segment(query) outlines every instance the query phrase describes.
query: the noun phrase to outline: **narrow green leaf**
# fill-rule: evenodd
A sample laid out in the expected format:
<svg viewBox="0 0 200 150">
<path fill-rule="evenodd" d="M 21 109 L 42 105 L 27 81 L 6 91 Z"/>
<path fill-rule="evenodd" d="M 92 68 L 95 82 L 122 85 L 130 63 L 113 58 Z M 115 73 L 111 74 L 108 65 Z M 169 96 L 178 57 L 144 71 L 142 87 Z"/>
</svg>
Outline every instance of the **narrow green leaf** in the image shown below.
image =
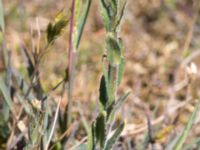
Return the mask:
<svg viewBox="0 0 200 150">
<path fill-rule="evenodd" d="M 75 5 L 74 18 L 74 22 L 75 24 L 79 22 L 78 21 L 82 13 L 82 10 L 83 0 L 77 0 L 75 1 Z"/>
<path fill-rule="evenodd" d="M 114 103 L 109 106 L 107 110 L 108 114 L 107 117 L 109 120 L 111 116 L 112 118 L 112 115 L 120 109 L 126 100 L 130 93 L 129 91 L 128 93 L 127 93 L 122 96 Z"/>
<path fill-rule="evenodd" d="M 121 49 L 119 44 L 118 43 L 118 42 L 112 34 L 108 34 L 107 38 L 106 39 L 106 43 L 108 55 L 108 59 L 111 64 L 114 65 L 119 65 L 121 57 Z"/>
<path fill-rule="evenodd" d="M 57 105 L 56 111 L 54 117 L 54 119 L 52 123 L 50 128 L 47 130 L 49 131 L 47 143 L 46 141 L 45 145 L 45 150 L 48 150 L 49 145 L 51 141 L 51 139 L 53 135 L 55 129 L 56 123 L 58 116 L 60 105 L 62 100 L 61 96 L 60 98 Z"/>
<path fill-rule="evenodd" d="M 1 141 L 6 141 L 10 134 L 10 129 L 8 123 L 3 119 L 5 118 L 3 114 L 4 113 L 0 113 L 0 137 Z"/>
<path fill-rule="evenodd" d="M 188 122 L 185 128 L 181 134 L 181 135 L 178 140 L 175 146 L 174 150 L 181 150 L 186 139 L 188 135 L 190 130 L 191 130 L 193 123 L 195 120 L 198 110 L 200 104 L 200 100 L 199 100 L 195 107 L 195 109 L 192 114 L 191 117 L 190 117 Z"/>
<path fill-rule="evenodd" d="M 100 102 L 102 105 L 105 111 L 106 109 L 106 108 L 108 100 L 108 96 L 107 92 L 106 81 L 104 75 L 103 75 L 101 79 L 99 93 L 100 91 L 100 97 L 99 95 Z"/>
<path fill-rule="evenodd" d="M 6 86 L 6 85 L 2 76 L 0 76 L 0 90 L 3 95 L 4 99 L 11 111 L 13 110 L 13 104 L 10 96 L 9 95 L 8 91 L 9 91 Z"/>
<path fill-rule="evenodd" d="M 90 125 L 89 127 L 88 120 L 86 118 L 86 116 L 85 116 L 83 111 L 85 110 L 81 107 L 81 104 L 78 100 L 77 105 L 78 103 L 78 108 L 82 122 L 83 125 L 87 133 L 91 132 L 90 131 Z"/>
<path fill-rule="evenodd" d="M 112 148 L 112 147 L 119 137 L 125 126 L 125 125 L 124 121 L 114 132 L 110 139 L 109 138 L 107 142 L 106 142 L 104 150 L 111 150 Z"/>
<path fill-rule="evenodd" d="M 169 144 L 168 142 L 166 146 L 165 149 L 166 150 L 173 150 L 182 133 L 184 131 L 182 130 L 181 132 L 176 135 L 178 136 L 176 136 L 171 140 L 170 140 Z"/>
<path fill-rule="evenodd" d="M 115 105 L 114 106 L 113 111 L 115 112 L 120 108 L 121 108 L 124 103 L 127 99 L 127 98 L 130 94 L 132 92 L 128 92 L 122 96 L 117 100 Z"/>
<path fill-rule="evenodd" d="M 9 118 L 10 114 L 10 109 L 6 101 L 3 101 L 3 109 L 2 110 L 4 118 L 3 116 L 3 118 L 5 122 L 7 122 Z"/>
<path fill-rule="evenodd" d="M 0 0 L 0 31 L 3 31 L 4 32 L 5 25 L 4 22 L 4 16 L 3 5 L 2 0 Z"/>
<path fill-rule="evenodd" d="M 103 61 L 102 68 L 103 72 L 102 70 L 103 73 L 104 79 L 105 77 L 106 87 L 109 87 L 108 82 L 108 65 L 107 56 L 103 56 Z M 107 92 L 107 96 L 108 96 L 109 90 L 110 89 L 106 88 Z"/>
<path fill-rule="evenodd" d="M 106 0 L 100 0 L 100 9 L 102 16 L 102 20 L 103 18 L 104 25 L 107 31 L 111 31 L 111 20 L 110 22 L 111 18 L 110 14 L 109 9 L 105 1 Z"/>
<path fill-rule="evenodd" d="M 106 127 L 106 113 L 105 111 L 103 112 L 97 117 L 96 122 L 96 128 L 95 126 L 96 131 L 95 129 L 97 144 L 98 142 L 100 143 L 100 147 L 103 148 L 105 140 L 105 136 L 106 138 L 105 134 L 106 130 L 105 131 Z"/>
<path fill-rule="evenodd" d="M 91 126 L 90 133 L 89 131 L 87 146 L 88 144 L 88 150 L 95 150 L 95 140 L 96 142 L 95 135 L 95 123 L 93 122 Z"/>
<path fill-rule="evenodd" d="M 117 0 L 111 0 L 109 1 L 112 9 L 111 8 L 112 12 L 112 17 L 114 20 L 117 13 Z"/>
<path fill-rule="evenodd" d="M 47 34 L 47 42 L 50 43 L 51 43 L 52 40 L 53 42 L 54 36 L 53 38 L 53 33 L 52 29 L 53 31 L 52 27 L 53 28 L 51 23 L 49 23 L 46 30 Z"/>
<path fill-rule="evenodd" d="M 87 1 L 82 12 L 82 14 L 84 15 L 80 16 L 80 18 L 78 22 L 78 27 L 77 31 L 78 29 L 77 33 L 78 31 L 77 35 L 76 44 L 75 45 L 77 49 L 78 47 L 79 46 L 83 31 L 87 18 L 90 8 L 92 0 L 87 0 Z"/>
<path fill-rule="evenodd" d="M 123 16 L 126 4 L 126 0 L 119 0 L 118 3 L 118 7 L 117 16 L 115 22 L 115 29 L 119 26 L 122 19 L 122 15 Z"/>
<path fill-rule="evenodd" d="M 48 107 L 50 107 L 47 102 L 48 101 L 44 101 L 44 106 L 45 110 L 43 116 L 44 114 L 43 119 L 43 130 L 45 133 L 43 136 L 43 145 L 46 145 L 47 142 L 50 134 L 50 130 L 48 130 L 49 120 L 49 116 L 51 116 L 49 110 L 50 108 Z"/>
</svg>

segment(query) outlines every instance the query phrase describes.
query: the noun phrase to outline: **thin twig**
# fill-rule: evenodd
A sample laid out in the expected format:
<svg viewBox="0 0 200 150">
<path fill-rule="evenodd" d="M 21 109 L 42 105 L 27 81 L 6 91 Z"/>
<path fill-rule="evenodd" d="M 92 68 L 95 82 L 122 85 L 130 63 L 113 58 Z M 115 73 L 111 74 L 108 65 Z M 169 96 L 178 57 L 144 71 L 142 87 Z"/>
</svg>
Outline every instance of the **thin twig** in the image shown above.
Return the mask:
<svg viewBox="0 0 200 150">
<path fill-rule="evenodd" d="M 74 126 L 75 122 L 74 124 L 70 124 L 72 125 L 59 137 L 49 149 L 50 150 L 52 150 L 55 146 L 57 143 L 58 142 L 60 141 L 65 137 L 70 134 L 71 131 Z"/>
</svg>

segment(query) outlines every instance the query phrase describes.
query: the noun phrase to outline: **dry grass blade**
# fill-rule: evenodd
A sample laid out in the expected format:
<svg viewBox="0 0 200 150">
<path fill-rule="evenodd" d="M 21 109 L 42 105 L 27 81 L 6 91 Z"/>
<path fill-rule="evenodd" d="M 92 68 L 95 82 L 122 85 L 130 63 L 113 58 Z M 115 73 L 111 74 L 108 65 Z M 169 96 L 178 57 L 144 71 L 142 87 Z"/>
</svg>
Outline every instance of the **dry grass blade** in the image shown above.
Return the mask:
<svg viewBox="0 0 200 150">
<path fill-rule="evenodd" d="M 0 90 L 2 93 L 4 97 L 4 99 L 6 102 L 10 110 L 16 118 L 15 113 L 13 108 L 13 106 L 14 108 L 13 103 L 9 95 L 8 91 L 9 91 L 6 86 L 4 80 L 2 76 L 0 76 Z"/>
<path fill-rule="evenodd" d="M 62 97 L 60 97 L 60 98 L 57 105 L 56 111 L 54 117 L 53 123 L 51 129 L 49 137 L 45 146 L 45 150 L 48 150 L 48 148 L 52 138 L 56 124 L 56 123 L 58 116 L 59 109 L 62 99 Z"/>
<path fill-rule="evenodd" d="M 64 138 L 69 135 L 71 134 L 69 133 L 71 133 L 73 129 L 76 124 L 77 123 L 72 123 L 74 124 L 70 124 L 72 125 L 61 135 L 49 149 L 50 150 L 54 149 L 54 148 L 58 142 L 59 142 Z"/>
</svg>

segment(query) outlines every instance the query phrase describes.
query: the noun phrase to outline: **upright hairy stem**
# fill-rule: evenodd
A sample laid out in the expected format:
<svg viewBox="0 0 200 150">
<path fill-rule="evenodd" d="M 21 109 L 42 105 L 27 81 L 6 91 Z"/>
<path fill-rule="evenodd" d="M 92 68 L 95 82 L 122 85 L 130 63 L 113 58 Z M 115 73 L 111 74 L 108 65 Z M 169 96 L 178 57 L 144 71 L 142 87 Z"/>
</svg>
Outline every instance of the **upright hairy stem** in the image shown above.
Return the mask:
<svg viewBox="0 0 200 150">
<path fill-rule="evenodd" d="M 126 1 L 124 0 L 100 0 L 100 8 L 103 21 L 104 25 L 106 29 L 106 41 L 105 39 L 106 44 L 105 51 L 103 55 L 103 74 L 101 78 L 99 90 L 100 112 L 96 119 L 92 124 L 88 138 L 88 150 L 96 150 L 94 149 L 108 150 L 112 149 L 113 146 L 119 137 L 125 126 L 125 122 L 121 120 L 121 123 L 115 123 L 115 114 L 125 101 L 129 93 L 129 92 L 120 97 L 121 98 L 116 99 L 117 90 L 121 80 L 122 79 L 124 63 L 125 61 L 123 51 L 123 44 L 121 39 L 118 34 L 120 28 L 119 27 L 124 12 Z"/>
</svg>

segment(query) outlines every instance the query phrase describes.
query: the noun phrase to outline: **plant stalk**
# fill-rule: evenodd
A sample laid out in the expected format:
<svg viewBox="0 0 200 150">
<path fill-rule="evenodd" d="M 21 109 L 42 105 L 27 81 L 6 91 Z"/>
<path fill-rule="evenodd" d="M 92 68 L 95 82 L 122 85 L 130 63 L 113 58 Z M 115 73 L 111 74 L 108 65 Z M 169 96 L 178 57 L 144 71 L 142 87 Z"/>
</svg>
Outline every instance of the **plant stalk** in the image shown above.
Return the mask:
<svg viewBox="0 0 200 150">
<path fill-rule="evenodd" d="M 75 5 L 75 1 L 77 0 L 72 0 L 71 9 L 70 27 L 69 41 L 68 58 L 68 68 L 67 72 L 68 78 L 68 86 L 67 90 L 68 98 L 68 103 L 66 107 L 66 113 L 67 113 L 65 117 L 66 121 L 66 126 L 67 124 L 66 128 L 70 126 L 72 119 L 71 113 L 72 109 L 72 100 L 73 86 L 73 82 L 74 78 L 73 78 L 75 66 L 74 67 L 75 57 L 75 53 L 76 53 L 75 49 L 73 45 L 73 37 L 74 27 Z"/>
</svg>

